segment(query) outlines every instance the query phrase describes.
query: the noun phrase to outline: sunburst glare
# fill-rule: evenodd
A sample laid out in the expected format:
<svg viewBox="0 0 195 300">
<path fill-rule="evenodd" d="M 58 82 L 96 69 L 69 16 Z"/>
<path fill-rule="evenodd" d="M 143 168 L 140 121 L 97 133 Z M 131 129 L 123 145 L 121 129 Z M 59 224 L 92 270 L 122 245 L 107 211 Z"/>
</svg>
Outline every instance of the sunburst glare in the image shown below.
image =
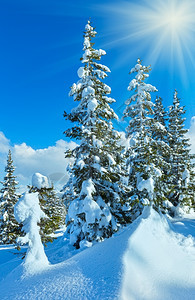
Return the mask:
<svg viewBox="0 0 195 300">
<path fill-rule="evenodd" d="M 118 6 L 113 5 L 112 12 L 115 12 L 115 18 L 120 17 L 120 22 L 117 22 L 117 27 L 113 27 L 113 30 L 122 32 L 119 39 L 115 39 L 115 43 L 130 43 L 134 42 L 135 47 L 139 48 L 140 52 L 144 49 L 148 61 L 149 61 L 153 64 L 160 60 L 167 63 L 172 69 L 177 65 L 184 78 L 185 76 L 185 59 L 191 62 L 195 68 L 195 63 L 192 51 L 195 45 L 195 4 L 193 0 L 161 0 L 149 1 L 145 0 L 135 4 L 128 2 L 124 2 Z"/>
</svg>

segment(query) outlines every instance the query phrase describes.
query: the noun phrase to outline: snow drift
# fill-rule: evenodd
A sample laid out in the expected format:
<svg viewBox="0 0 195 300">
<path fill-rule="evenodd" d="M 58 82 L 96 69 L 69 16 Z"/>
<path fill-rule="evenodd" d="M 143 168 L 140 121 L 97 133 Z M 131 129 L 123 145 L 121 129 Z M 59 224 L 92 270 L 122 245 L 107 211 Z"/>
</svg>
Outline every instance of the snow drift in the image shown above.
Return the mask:
<svg viewBox="0 0 195 300">
<path fill-rule="evenodd" d="M 195 253 L 194 240 L 191 236 L 187 236 L 189 232 L 194 233 L 194 220 L 177 222 L 177 226 L 170 225 L 166 218 L 157 214 L 151 207 L 146 207 L 143 214 L 134 223 L 107 240 L 92 247 L 84 250 L 74 250 L 63 240 L 59 240 L 51 246 L 51 250 L 47 250 L 49 261 L 54 263 L 64 260 L 64 262 L 49 266 L 48 270 L 31 277 L 21 278 L 20 267 L 17 268 L 12 272 L 0 283 L 1 299 L 24 299 L 48 299 L 78 300 L 85 299 L 94 300 L 101 299 L 112 300 L 116 299 L 121 300 L 190 300 L 195 299 Z M 175 229 L 183 232 L 187 237 L 175 232 Z M 185 225 L 188 221 L 189 226 Z"/>
</svg>

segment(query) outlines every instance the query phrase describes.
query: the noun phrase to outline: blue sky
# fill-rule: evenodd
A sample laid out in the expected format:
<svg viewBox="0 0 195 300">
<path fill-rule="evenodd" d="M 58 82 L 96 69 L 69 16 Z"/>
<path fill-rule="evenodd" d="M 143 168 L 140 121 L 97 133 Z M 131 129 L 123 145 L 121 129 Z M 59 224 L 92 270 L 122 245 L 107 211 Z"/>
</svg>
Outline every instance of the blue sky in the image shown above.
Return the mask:
<svg viewBox="0 0 195 300">
<path fill-rule="evenodd" d="M 77 69 L 81 66 L 80 59 L 82 54 L 83 30 L 89 16 L 98 33 L 95 39 L 95 47 L 104 49 L 108 53 L 101 61 L 111 69 L 111 73 L 106 81 L 112 87 L 112 97 L 117 100 L 113 107 L 120 117 L 124 108 L 124 102 L 128 98 L 127 85 L 132 78 L 128 73 L 135 64 L 136 60 L 139 56 L 145 65 L 152 64 L 152 71 L 148 81 L 159 89 L 158 95 L 162 97 L 166 106 L 171 105 L 174 88 L 178 89 L 179 96 L 186 107 L 186 127 L 190 128 L 190 120 L 195 114 L 195 59 L 193 51 L 195 45 L 194 34 L 195 26 L 193 22 L 195 12 L 192 0 L 184 1 L 191 6 L 182 6 L 182 1 L 159 0 L 119 1 L 99 1 L 36 0 L 0 0 L 0 25 L 1 47 L 0 66 L 0 97 L 1 101 L 0 118 L 0 129 L 12 144 L 20 144 L 24 142 L 35 149 L 44 148 L 55 144 L 56 140 L 65 139 L 63 132 L 70 125 L 63 119 L 63 110 L 69 111 L 74 106 L 74 102 L 68 95 L 70 86 L 78 80 Z M 175 32 L 166 25 L 159 24 L 162 12 L 166 13 L 166 3 L 173 2 L 176 16 L 178 14 Z M 125 128 L 125 124 L 119 125 L 115 124 L 118 129 Z M 180 16 L 181 11 L 185 14 Z"/>
</svg>

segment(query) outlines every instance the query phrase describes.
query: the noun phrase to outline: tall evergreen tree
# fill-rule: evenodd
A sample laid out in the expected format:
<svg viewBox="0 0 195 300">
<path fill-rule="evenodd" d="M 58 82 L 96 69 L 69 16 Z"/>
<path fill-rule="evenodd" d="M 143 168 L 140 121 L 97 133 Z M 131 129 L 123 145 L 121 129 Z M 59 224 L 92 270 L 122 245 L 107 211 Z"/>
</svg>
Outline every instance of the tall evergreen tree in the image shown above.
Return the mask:
<svg viewBox="0 0 195 300">
<path fill-rule="evenodd" d="M 117 132 L 113 130 L 112 119 L 117 119 L 116 115 L 109 105 L 116 101 L 108 96 L 111 91 L 110 87 L 101 81 L 103 80 L 110 71 L 108 67 L 97 62 L 107 53 L 101 49 L 97 50 L 93 48 L 92 39 L 95 37 L 96 33 L 89 20 L 85 27 L 83 55 L 81 59 L 83 66 L 78 69 L 78 75 L 80 79 L 77 83 L 72 85 L 70 94 L 78 104 L 69 114 L 64 113 L 65 118 L 76 124 L 73 127 L 65 131 L 66 136 L 80 140 L 80 145 L 73 150 L 65 154 L 70 157 L 74 157 L 75 161 L 71 170 L 71 192 L 69 185 L 68 196 L 71 201 L 68 212 L 67 218 L 67 222 L 70 234 L 70 242 L 78 248 L 85 242 L 100 241 L 105 238 L 111 236 L 117 229 L 119 219 L 121 223 L 126 222 L 125 217 L 126 201 L 124 191 L 121 186 L 120 177 L 121 169 L 120 167 L 122 147 L 117 142 L 121 136 Z"/>
<path fill-rule="evenodd" d="M 7 160 L 7 164 L 5 168 L 6 176 L 5 174 L 4 181 L 0 183 L 2 183 L 3 187 L 0 192 L 2 193 L 1 197 L 0 198 L 0 243 L 7 244 L 11 244 L 16 242 L 16 238 L 20 235 L 21 235 L 21 227 L 15 219 L 14 214 L 14 206 L 18 200 L 20 196 L 17 192 L 17 187 L 18 183 L 16 180 L 16 176 L 14 176 L 15 166 L 14 168 L 11 152 L 11 150 L 9 150 Z"/>
<path fill-rule="evenodd" d="M 126 101 L 126 108 L 124 112 L 124 118 L 130 118 L 129 125 L 126 129 L 126 135 L 130 140 L 130 147 L 127 153 L 128 157 L 127 162 L 129 169 L 129 185 L 133 186 L 132 204 L 133 208 L 132 212 L 135 217 L 140 214 L 144 204 L 148 204 L 156 201 L 155 194 L 155 190 L 157 179 L 162 176 L 161 172 L 156 165 L 156 160 L 157 156 L 155 150 L 156 146 L 156 142 L 153 138 L 153 134 L 154 122 L 153 118 L 154 113 L 153 109 L 154 105 L 151 100 L 151 92 L 157 91 L 156 87 L 144 82 L 149 76 L 150 66 L 147 67 L 143 66 L 139 58 L 135 67 L 131 69 L 130 74 L 136 73 L 135 78 L 130 83 L 128 87 L 128 91 L 134 91 L 133 95 Z"/>
<path fill-rule="evenodd" d="M 174 94 L 173 105 L 169 107 L 169 123 L 168 128 L 169 136 L 168 140 L 170 149 L 170 153 L 169 160 L 171 165 L 170 178 L 170 193 L 169 197 L 174 206 L 176 206 L 179 204 L 184 204 L 191 205 L 194 201 L 194 175 L 192 159 L 195 157 L 190 154 L 190 148 L 189 139 L 185 136 L 188 130 L 184 128 L 185 119 L 183 116 L 185 113 L 184 107 L 180 106 L 180 100 L 178 97 L 178 92 L 175 90 Z"/>
<path fill-rule="evenodd" d="M 167 200 L 167 196 L 169 192 L 168 187 L 170 166 L 169 161 L 169 155 L 170 149 L 168 143 L 167 119 L 167 114 L 164 108 L 161 97 L 156 97 L 154 104 L 153 111 L 154 111 L 153 120 L 153 126 L 152 137 L 155 142 L 154 144 L 153 142 L 153 151 L 155 154 L 155 166 L 159 169 L 161 170 L 162 176 L 157 179 L 156 186 L 156 197 L 158 200 L 158 205 L 159 203 L 162 209 L 164 205 L 164 201 Z"/>
</svg>

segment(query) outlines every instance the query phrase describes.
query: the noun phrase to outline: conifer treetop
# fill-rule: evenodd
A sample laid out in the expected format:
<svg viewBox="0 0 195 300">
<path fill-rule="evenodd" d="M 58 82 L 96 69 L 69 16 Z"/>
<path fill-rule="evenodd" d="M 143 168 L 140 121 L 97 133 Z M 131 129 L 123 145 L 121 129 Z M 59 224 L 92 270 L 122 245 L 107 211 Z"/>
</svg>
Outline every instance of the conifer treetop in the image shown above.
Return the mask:
<svg viewBox="0 0 195 300">
<path fill-rule="evenodd" d="M 134 92 L 132 96 L 125 102 L 126 106 L 124 113 L 124 118 L 128 117 L 130 118 L 129 125 L 126 129 L 127 137 L 128 137 L 135 133 L 138 133 L 144 137 L 146 129 L 148 125 L 151 121 L 149 115 L 153 115 L 153 107 L 154 105 L 151 100 L 151 92 L 155 92 L 157 91 L 156 87 L 152 86 L 144 81 L 149 78 L 149 71 L 151 70 L 150 66 L 143 66 L 139 58 L 135 67 L 131 69 L 130 74 L 136 73 L 135 78 L 131 80 L 127 89 Z"/>
<path fill-rule="evenodd" d="M 17 178 L 13 174 L 15 170 L 15 168 L 13 164 L 12 155 L 11 151 L 9 148 L 7 159 L 7 165 L 6 163 L 5 170 L 6 174 L 2 183 L 3 187 L 1 190 L 1 192 L 3 192 L 8 191 L 6 192 L 7 196 L 9 194 L 15 198 L 16 198 L 19 196 L 15 194 L 16 190 L 16 185 L 17 187 L 18 183 L 15 179 Z"/>
<path fill-rule="evenodd" d="M 79 102 L 78 106 L 72 109 L 71 113 L 67 114 L 65 111 L 64 116 L 72 122 L 76 122 L 80 125 L 82 125 L 85 127 L 76 126 L 70 130 L 66 130 L 65 133 L 68 137 L 72 137 L 78 139 L 82 138 L 84 131 L 87 135 L 95 122 L 99 124 L 99 127 L 104 128 L 108 128 L 107 120 L 118 119 L 117 115 L 114 113 L 113 109 L 110 108 L 109 104 L 116 101 L 112 98 L 107 96 L 111 93 L 111 88 L 106 84 L 101 81 L 107 76 L 107 73 L 111 71 L 108 67 L 97 62 L 100 61 L 101 57 L 107 53 L 101 49 L 96 50 L 93 46 L 95 44 L 90 41 L 96 36 L 96 32 L 92 26 L 90 20 L 85 27 L 83 49 L 84 52 L 80 62 L 85 66 L 80 67 L 77 72 L 79 78 L 78 82 L 73 84 L 69 93 L 69 96 L 73 96 L 74 101 L 78 101 Z"/>
<path fill-rule="evenodd" d="M 171 133 L 172 137 L 171 135 L 170 140 L 174 141 L 174 138 L 179 138 L 179 136 L 183 138 L 186 142 L 190 140 L 184 136 L 188 131 L 189 130 L 184 128 L 185 124 L 184 123 L 186 119 L 186 118 L 181 116 L 185 114 L 185 112 L 186 112 L 183 105 L 182 107 L 180 104 L 180 99 L 178 98 L 178 94 L 177 90 L 175 90 L 173 100 L 173 105 L 169 106 L 169 133 Z"/>
<path fill-rule="evenodd" d="M 150 70 L 151 72 L 151 67 L 150 65 L 148 66 L 147 67 L 142 65 L 142 61 L 139 59 L 138 58 L 137 63 L 134 68 L 131 69 L 130 74 L 137 73 L 137 74 L 133 80 L 130 83 L 128 87 L 129 92 L 130 91 L 141 86 L 143 87 L 140 89 L 140 96 L 144 97 L 144 99 L 151 99 L 151 95 L 146 93 L 157 91 L 156 87 L 152 86 L 151 84 L 147 84 L 144 82 L 147 77 L 148 79 L 149 75 Z M 142 91 L 146 92 L 143 94 L 142 95 L 141 91 Z"/>
</svg>

